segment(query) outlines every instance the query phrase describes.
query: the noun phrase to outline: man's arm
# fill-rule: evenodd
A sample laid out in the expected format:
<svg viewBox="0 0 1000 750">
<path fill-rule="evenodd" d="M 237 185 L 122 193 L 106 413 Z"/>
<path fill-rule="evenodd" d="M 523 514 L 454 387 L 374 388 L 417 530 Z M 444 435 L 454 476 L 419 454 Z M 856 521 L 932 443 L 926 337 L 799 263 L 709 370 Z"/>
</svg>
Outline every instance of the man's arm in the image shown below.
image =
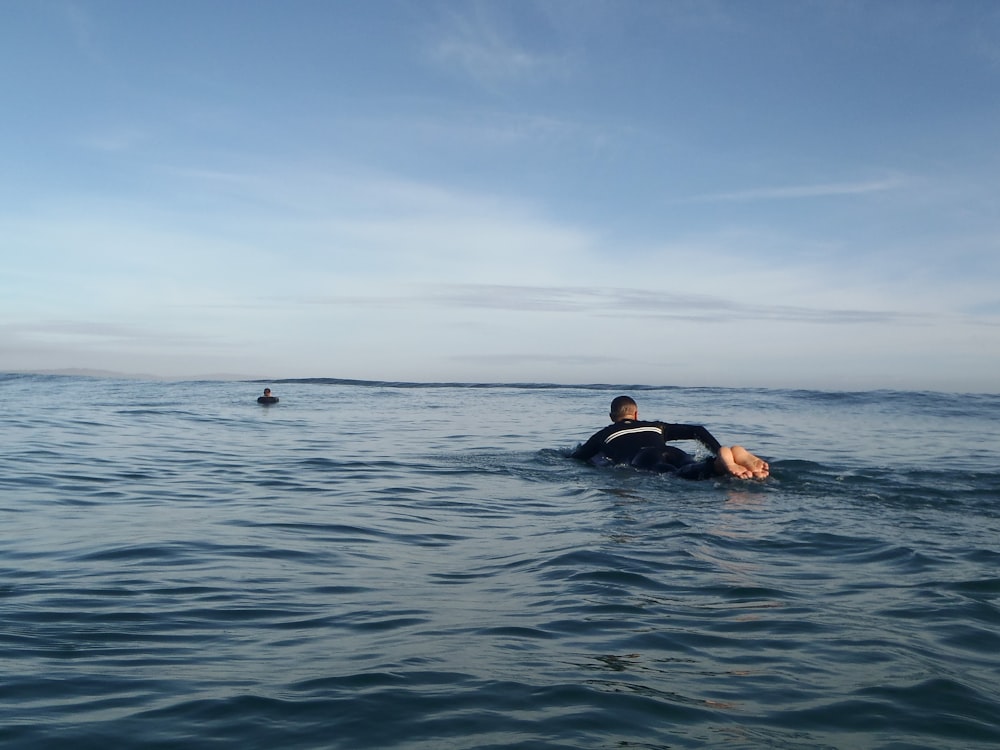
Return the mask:
<svg viewBox="0 0 1000 750">
<path fill-rule="evenodd" d="M 580 460 L 587 461 L 600 453 L 604 445 L 604 429 L 593 435 L 583 444 L 577 447 L 570 457 Z"/>
<path fill-rule="evenodd" d="M 688 440 L 695 440 L 701 443 L 713 453 L 717 455 L 722 446 L 720 442 L 703 426 L 699 425 L 673 424 L 663 423 L 663 432 L 665 441 Z"/>
</svg>

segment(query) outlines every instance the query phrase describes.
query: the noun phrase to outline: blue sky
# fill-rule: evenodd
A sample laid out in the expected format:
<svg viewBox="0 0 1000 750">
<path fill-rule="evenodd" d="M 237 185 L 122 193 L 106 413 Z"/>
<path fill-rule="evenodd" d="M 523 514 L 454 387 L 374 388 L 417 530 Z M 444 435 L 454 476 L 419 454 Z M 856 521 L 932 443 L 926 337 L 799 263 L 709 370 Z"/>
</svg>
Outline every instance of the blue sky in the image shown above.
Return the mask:
<svg viewBox="0 0 1000 750">
<path fill-rule="evenodd" d="M 0 97 L 4 111 L 0 144 L 0 370 L 98 369 L 165 376 L 332 377 L 380 380 L 671 384 L 849 389 L 890 388 L 997 392 L 1000 352 L 1000 4 L 989 1 L 663 1 L 207 0 L 6 0 L 0 7 Z"/>
</svg>

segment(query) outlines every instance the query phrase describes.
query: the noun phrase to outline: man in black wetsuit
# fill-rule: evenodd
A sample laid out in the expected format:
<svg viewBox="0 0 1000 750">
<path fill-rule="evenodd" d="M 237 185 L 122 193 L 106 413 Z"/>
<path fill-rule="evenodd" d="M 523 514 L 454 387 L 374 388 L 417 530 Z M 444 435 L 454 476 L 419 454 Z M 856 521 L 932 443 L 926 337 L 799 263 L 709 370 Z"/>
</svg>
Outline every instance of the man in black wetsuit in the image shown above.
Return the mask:
<svg viewBox="0 0 1000 750">
<path fill-rule="evenodd" d="M 262 396 L 258 397 L 257 402 L 260 404 L 271 404 L 278 403 L 279 398 L 275 396 L 272 396 L 270 388 L 265 388 Z"/>
<path fill-rule="evenodd" d="M 705 427 L 698 425 L 672 424 L 656 421 L 639 421 L 636 402 L 629 396 L 619 396 L 612 401 L 610 416 L 613 423 L 596 433 L 573 452 L 572 457 L 598 465 L 625 464 L 639 468 L 672 473 L 691 479 L 704 479 L 715 475 L 732 476 L 739 478 L 766 478 L 769 474 L 768 464 L 740 446 L 723 446 Z M 667 442 L 678 440 L 698 440 L 715 455 L 702 461 L 695 460 L 693 456 Z"/>
</svg>

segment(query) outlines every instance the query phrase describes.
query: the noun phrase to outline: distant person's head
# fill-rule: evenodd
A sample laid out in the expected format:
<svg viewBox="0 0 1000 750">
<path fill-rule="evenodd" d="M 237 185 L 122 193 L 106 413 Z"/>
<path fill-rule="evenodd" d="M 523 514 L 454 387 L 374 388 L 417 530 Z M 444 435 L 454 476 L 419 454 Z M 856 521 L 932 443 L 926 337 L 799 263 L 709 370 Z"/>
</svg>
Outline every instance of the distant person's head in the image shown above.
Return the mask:
<svg viewBox="0 0 1000 750">
<path fill-rule="evenodd" d="M 610 416 L 613 422 L 622 421 L 626 419 L 635 419 L 637 416 L 637 404 L 630 396 L 617 396 L 611 403 Z"/>
<path fill-rule="evenodd" d="M 269 396 L 271 395 L 271 391 L 269 388 L 265 388 L 264 391 L 264 396 Z"/>
</svg>

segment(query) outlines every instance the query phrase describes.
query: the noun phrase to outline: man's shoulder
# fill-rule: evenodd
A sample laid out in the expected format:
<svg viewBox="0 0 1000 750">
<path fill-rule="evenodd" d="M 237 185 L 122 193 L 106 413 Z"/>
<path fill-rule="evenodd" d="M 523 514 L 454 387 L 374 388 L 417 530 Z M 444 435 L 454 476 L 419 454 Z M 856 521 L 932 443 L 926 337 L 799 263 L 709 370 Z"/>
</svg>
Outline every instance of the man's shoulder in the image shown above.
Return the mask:
<svg viewBox="0 0 1000 750">
<path fill-rule="evenodd" d="M 620 429 L 643 429 L 652 428 L 661 429 L 666 426 L 664 422 L 656 420 L 630 420 L 616 423 L 610 426 Z"/>
<path fill-rule="evenodd" d="M 626 435 L 655 432 L 663 434 L 665 425 L 661 422 L 642 420 L 625 420 L 611 424 L 600 433 L 609 440 L 620 435 Z"/>
<path fill-rule="evenodd" d="M 612 423 L 600 429 L 593 433 L 589 439 L 591 441 L 602 439 L 605 436 L 611 432 L 613 432 L 616 426 L 616 423 Z"/>
<path fill-rule="evenodd" d="M 587 442 L 598 441 L 602 441 L 611 435 L 624 431 L 646 431 L 654 429 L 661 431 L 666 426 L 663 422 L 657 421 L 635 420 L 624 420 L 609 424 L 599 430 L 592 435 Z"/>
</svg>

